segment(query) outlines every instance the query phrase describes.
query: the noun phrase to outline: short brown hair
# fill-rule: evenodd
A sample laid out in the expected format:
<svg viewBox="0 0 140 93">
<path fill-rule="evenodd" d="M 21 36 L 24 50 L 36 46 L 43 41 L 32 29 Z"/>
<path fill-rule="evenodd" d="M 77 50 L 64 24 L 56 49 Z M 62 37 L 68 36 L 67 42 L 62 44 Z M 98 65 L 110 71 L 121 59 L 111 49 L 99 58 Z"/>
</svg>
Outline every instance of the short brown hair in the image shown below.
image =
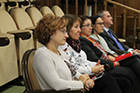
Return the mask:
<svg viewBox="0 0 140 93">
<path fill-rule="evenodd" d="M 50 37 L 56 30 L 66 27 L 68 23 L 68 20 L 64 18 L 59 17 L 51 14 L 48 14 L 42 18 L 38 23 L 36 27 L 34 33 L 35 31 L 34 35 L 35 33 L 35 38 L 39 40 L 38 41 L 42 44 L 45 45 L 50 41 Z"/>
</svg>

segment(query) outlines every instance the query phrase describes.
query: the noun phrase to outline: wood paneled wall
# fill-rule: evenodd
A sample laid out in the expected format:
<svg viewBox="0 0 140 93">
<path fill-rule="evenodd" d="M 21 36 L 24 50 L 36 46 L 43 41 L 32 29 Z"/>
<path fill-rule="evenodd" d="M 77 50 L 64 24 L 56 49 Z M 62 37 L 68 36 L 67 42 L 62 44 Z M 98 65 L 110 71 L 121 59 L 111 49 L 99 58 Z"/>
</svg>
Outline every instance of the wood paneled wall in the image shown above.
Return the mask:
<svg viewBox="0 0 140 93">
<path fill-rule="evenodd" d="M 116 12 L 117 17 L 116 28 L 117 26 L 116 33 L 118 37 L 123 37 L 122 30 L 123 29 L 122 22 L 123 22 L 122 19 L 121 15 L 123 14 L 123 8 L 117 6 L 117 14 Z M 139 10 L 139 3 L 140 1 L 138 0 L 113 0 L 120 3 L 131 7 Z M 134 16 L 134 12 L 130 11 L 127 11 L 127 18 L 126 23 L 127 21 L 126 28 L 129 29 L 133 29 L 134 27 L 134 19 L 133 21 Z M 113 16 L 113 11 L 111 10 L 114 10 L 110 7 L 108 7 L 108 9 L 111 13 Z M 137 19 L 137 23 L 138 25 L 138 21 Z M 134 32 L 130 33 L 133 34 L 133 33 Z"/>
<path fill-rule="evenodd" d="M 116 34 L 118 37 L 122 37 L 122 28 L 123 30 L 122 23 L 122 19 L 121 15 L 123 14 L 123 10 L 122 8 L 117 6 L 117 11 L 116 16 L 117 14 L 116 30 Z M 58 1 L 58 4 L 66 14 L 66 6 L 60 2 L 62 1 L 60 0 L 37 0 L 41 2 L 41 5 L 39 6 L 43 6 L 46 5 L 50 7 L 51 7 L 56 4 L 57 4 Z M 120 3 L 131 7 L 136 9 L 140 9 L 140 0 L 113 0 Z M 133 28 L 133 19 L 134 13 L 130 11 L 127 11 L 127 18 L 128 16 L 127 23 L 127 28 Z M 78 15 L 83 15 L 84 13 L 84 6 L 82 5 L 78 5 L 78 10 L 79 8 Z M 75 14 L 75 5 L 69 5 L 69 13 L 71 14 Z M 108 7 L 107 10 L 109 10 L 113 17 L 114 12 L 113 14 L 113 7 Z M 98 7 L 97 10 L 97 12 L 104 9 L 104 7 Z M 93 7 L 93 16 L 94 14 L 94 5 Z M 113 30 L 113 25 L 112 28 Z"/>
</svg>

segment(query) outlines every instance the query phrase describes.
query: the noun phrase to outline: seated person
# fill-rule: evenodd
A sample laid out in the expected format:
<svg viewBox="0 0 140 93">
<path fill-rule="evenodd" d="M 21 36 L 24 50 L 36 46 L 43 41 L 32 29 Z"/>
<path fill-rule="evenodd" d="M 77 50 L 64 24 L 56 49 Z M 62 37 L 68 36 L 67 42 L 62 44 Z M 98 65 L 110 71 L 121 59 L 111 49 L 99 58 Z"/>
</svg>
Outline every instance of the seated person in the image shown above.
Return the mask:
<svg viewBox="0 0 140 93">
<path fill-rule="evenodd" d="M 99 64 L 100 62 L 101 61 L 96 62 L 88 61 L 85 53 L 82 49 L 81 51 L 81 47 L 79 39 L 81 31 L 80 27 L 81 19 L 78 17 L 77 16 L 68 14 L 69 15 L 64 15 L 63 17 L 69 20 L 68 23 L 67 27 L 69 38 L 67 38 L 66 43 L 63 47 L 62 45 L 61 47 L 66 53 L 69 57 L 69 59 L 68 59 L 70 63 L 71 64 L 76 67 L 76 70 L 81 73 L 84 74 L 88 74 L 90 75 L 94 73 L 96 74 L 100 73 L 104 71 L 104 66 Z M 118 88 L 119 85 L 114 82 L 118 82 L 116 83 L 120 82 L 117 80 L 123 81 L 119 83 L 125 82 L 124 84 L 129 87 L 130 87 L 130 89 L 128 92 L 128 87 L 125 92 L 123 91 L 122 93 L 127 93 L 131 91 L 131 87 L 129 85 L 129 83 L 128 83 L 126 78 L 120 77 L 120 80 L 119 77 L 117 79 L 110 75 L 106 75 L 101 78 L 97 80 L 95 80 L 95 85 L 93 89 L 90 89 L 90 92 L 93 91 L 93 93 L 110 93 L 114 92 L 113 93 L 118 91 L 122 91 L 121 88 L 117 89 L 115 89 L 113 88 Z M 108 86 L 109 87 L 104 87 L 104 86 Z M 124 90 L 125 90 L 124 86 L 123 89 Z M 115 90 L 117 91 L 114 91 Z"/>
<path fill-rule="evenodd" d="M 80 89 L 85 87 L 88 91 L 91 87 L 92 89 L 94 85 L 93 79 L 92 81 L 87 74 L 83 75 L 82 75 L 75 70 L 73 66 L 69 64 L 68 60 L 67 60 L 62 56 L 67 56 L 63 50 L 59 49 L 58 50 L 59 45 L 64 45 L 67 37 L 68 37 L 67 33 L 66 32 L 66 27 L 68 22 L 67 20 L 63 18 L 57 17 L 51 14 L 48 14 L 40 20 L 36 28 L 35 29 L 35 36 L 41 44 L 45 45 L 44 46 L 37 49 L 34 56 L 33 64 L 33 68 L 35 72 L 38 82 L 42 90 L 48 90 L 53 89 L 57 91 L 60 90 L 70 89 L 71 90 L 76 89 Z M 73 80 L 72 77 L 74 77 L 78 80 Z"/>
<path fill-rule="evenodd" d="M 140 70 L 139 68 L 140 67 L 140 61 L 139 58 L 137 56 L 130 56 L 131 57 L 125 58 L 126 59 L 120 60 L 119 62 L 118 61 L 113 62 L 115 60 L 115 57 L 114 57 L 110 55 L 103 49 L 102 46 L 95 40 L 94 39 L 89 37 L 91 35 L 92 28 L 88 30 L 88 28 L 87 27 L 85 27 L 85 24 L 89 24 L 89 25 L 92 25 L 91 20 L 90 19 L 86 19 L 86 16 L 85 17 L 82 17 L 82 19 L 86 19 L 86 20 L 83 21 L 83 24 L 81 28 L 82 28 L 82 31 L 81 31 L 81 38 L 80 39 L 81 40 L 82 49 L 85 50 L 86 53 L 87 53 L 87 55 L 90 55 L 90 58 L 92 56 L 92 59 L 95 59 L 91 61 L 96 61 L 100 59 L 101 61 L 103 61 L 107 63 L 109 62 L 111 64 L 112 63 L 114 68 L 115 66 L 119 66 L 119 65 L 126 66 L 130 67 L 140 77 L 140 73 L 137 71 Z M 103 30 L 104 25 L 96 24 L 102 22 L 103 22 L 102 19 L 98 15 L 94 17 L 96 19 L 94 19 L 95 22 L 94 22 L 93 29 L 95 25 L 96 27 L 100 27 L 100 28 L 97 28 Z M 93 58 L 93 55 L 92 54 L 95 53 Z M 110 65 L 111 68 L 113 67 Z M 91 52 L 93 52 L 91 55 Z M 95 58 L 95 56 L 97 57 Z M 88 17 L 87 18 L 88 18 Z M 95 30 L 95 29 L 94 29 Z M 91 46 L 92 45 L 92 46 Z M 135 60 L 135 61 L 134 61 Z"/>
<path fill-rule="evenodd" d="M 128 58 L 126 58 L 123 60 L 118 61 L 120 62 L 116 61 L 118 62 L 113 62 L 112 57 L 110 58 L 108 57 L 108 53 L 104 50 L 98 42 L 93 39 L 89 37 L 91 35 L 92 29 L 93 26 L 91 21 L 90 18 L 91 17 L 85 16 L 81 16 L 82 22 L 83 22 L 81 28 L 81 35 L 80 39 L 82 48 L 82 50 L 84 50 L 87 55 L 87 59 L 91 61 L 96 61 L 96 63 L 99 59 L 101 62 L 99 63 L 104 64 L 108 64 L 110 66 L 111 70 L 109 73 L 111 72 L 111 74 L 120 74 L 120 73 L 124 75 L 126 75 L 134 79 L 136 79 L 132 77 L 136 76 L 140 77 L 140 73 L 137 71 L 139 71 L 140 63 L 139 58 L 136 56 L 132 56 Z M 104 30 L 103 29 L 103 27 L 104 25 L 97 24 L 97 22 L 104 22 L 101 20 L 95 20 L 95 22 L 94 26 L 99 27 L 98 29 Z M 132 72 L 133 74 L 135 76 L 132 76 Z M 117 68 L 117 72 L 116 70 Z M 121 70 L 122 69 L 124 70 Z"/>
<path fill-rule="evenodd" d="M 103 33 L 100 33 L 100 35 L 104 38 L 108 45 L 110 49 L 119 53 L 118 51 L 124 51 L 125 54 L 127 51 L 130 51 L 134 54 L 140 54 L 140 50 L 136 49 L 135 50 L 131 48 L 130 48 L 122 43 L 122 42 L 119 41 L 117 36 L 115 34 L 110 28 L 113 24 L 113 20 L 112 22 L 113 19 L 110 13 L 108 12 L 110 11 L 103 10 L 101 11 L 98 12 L 99 17 L 100 15 L 101 17 L 104 22 L 104 28 L 102 29 L 104 29 Z"/>
<path fill-rule="evenodd" d="M 92 34 L 88 37 L 92 38 L 98 42 L 103 48 L 106 52 L 114 55 L 114 56 L 118 56 L 116 52 L 111 50 L 108 46 L 105 40 L 104 41 L 104 37 L 103 39 L 99 34 L 103 32 L 101 25 L 102 27 L 104 24 L 104 22 L 100 22 L 96 23 L 96 24 L 100 24 L 98 25 L 100 26 L 96 25 L 95 24 L 96 20 L 100 20 L 97 18 L 101 16 L 91 16 L 91 19 L 93 26 Z M 100 28 L 101 26 L 101 30 Z"/>
</svg>

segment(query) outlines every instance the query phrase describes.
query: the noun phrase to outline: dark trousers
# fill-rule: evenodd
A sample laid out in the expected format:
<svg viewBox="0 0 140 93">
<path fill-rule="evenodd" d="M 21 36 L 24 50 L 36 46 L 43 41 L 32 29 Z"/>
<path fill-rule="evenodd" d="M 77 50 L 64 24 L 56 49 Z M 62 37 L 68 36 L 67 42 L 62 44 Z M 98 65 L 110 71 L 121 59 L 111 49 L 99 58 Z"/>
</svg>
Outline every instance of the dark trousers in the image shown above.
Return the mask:
<svg viewBox="0 0 140 93">
<path fill-rule="evenodd" d="M 139 91 L 140 89 L 136 87 L 138 87 L 139 86 L 140 88 L 140 83 L 136 81 L 139 81 L 140 79 L 134 72 L 130 67 L 124 66 L 126 67 L 122 66 L 118 66 L 112 69 L 108 72 L 105 74 L 109 74 L 115 77 L 121 77 L 125 78 L 130 81 L 131 85 L 132 93 L 140 93 Z"/>
<path fill-rule="evenodd" d="M 86 92 L 88 93 L 130 93 L 131 91 L 131 85 L 130 81 L 125 78 L 119 77 L 115 77 L 115 78 L 111 75 L 106 75 L 100 79 L 95 81 L 95 85 L 93 89 L 89 89 L 91 90 Z"/>
<path fill-rule="evenodd" d="M 139 55 L 134 55 L 132 56 L 120 61 L 119 62 L 121 66 L 126 66 L 131 68 L 136 75 L 140 78 L 140 60 Z"/>
</svg>

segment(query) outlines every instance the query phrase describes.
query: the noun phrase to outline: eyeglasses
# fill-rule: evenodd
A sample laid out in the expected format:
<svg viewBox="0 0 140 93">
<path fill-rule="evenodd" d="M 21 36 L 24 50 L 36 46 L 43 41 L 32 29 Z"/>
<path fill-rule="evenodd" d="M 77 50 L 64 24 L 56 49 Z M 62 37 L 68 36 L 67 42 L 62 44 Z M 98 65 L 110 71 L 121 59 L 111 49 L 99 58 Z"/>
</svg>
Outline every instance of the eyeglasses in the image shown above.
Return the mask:
<svg viewBox="0 0 140 93">
<path fill-rule="evenodd" d="M 60 29 L 60 33 L 61 32 L 65 35 L 67 33 L 68 33 L 66 29 Z"/>
<path fill-rule="evenodd" d="M 99 25 L 104 25 L 104 22 L 98 22 L 100 23 L 95 23 Z"/>
<path fill-rule="evenodd" d="M 88 24 L 84 25 L 81 26 L 85 27 L 93 27 L 93 25 L 91 24 Z"/>
</svg>

